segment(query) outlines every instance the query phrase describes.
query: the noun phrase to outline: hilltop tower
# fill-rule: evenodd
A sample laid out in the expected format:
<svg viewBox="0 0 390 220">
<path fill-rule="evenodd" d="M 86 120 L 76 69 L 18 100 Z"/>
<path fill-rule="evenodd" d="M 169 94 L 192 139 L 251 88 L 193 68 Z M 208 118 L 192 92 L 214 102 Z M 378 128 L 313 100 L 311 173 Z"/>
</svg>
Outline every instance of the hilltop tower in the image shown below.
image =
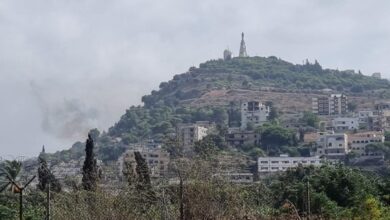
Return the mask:
<svg viewBox="0 0 390 220">
<path fill-rule="evenodd" d="M 246 47 L 244 39 L 244 34 L 242 31 L 242 37 L 240 47 L 239 53 L 239 57 L 246 57 L 248 56 L 246 51 Z"/>
</svg>

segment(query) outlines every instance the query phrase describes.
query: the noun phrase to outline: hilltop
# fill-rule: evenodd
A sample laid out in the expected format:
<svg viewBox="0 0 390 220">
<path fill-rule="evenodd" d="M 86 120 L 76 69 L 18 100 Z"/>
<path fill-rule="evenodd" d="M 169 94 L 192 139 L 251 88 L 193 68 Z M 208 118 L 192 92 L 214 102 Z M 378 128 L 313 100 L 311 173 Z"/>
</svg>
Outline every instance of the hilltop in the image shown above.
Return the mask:
<svg viewBox="0 0 390 220">
<path fill-rule="evenodd" d="M 352 100 L 356 100 L 360 106 L 371 105 L 373 95 L 378 99 L 390 97 L 390 82 L 385 79 L 380 79 L 349 70 L 344 71 L 325 69 L 316 61 L 312 63 L 307 62 L 303 65 L 291 63 L 272 56 L 267 58 L 263 57 L 238 57 L 227 60 L 220 59 L 212 60 L 202 63 L 197 67 L 190 67 L 188 71 L 174 76 L 172 80 L 160 84 L 158 91 L 153 91 L 148 95 L 142 97 L 143 106 L 131 106 L 107 132 L 94 131 L 97 140 L 98 156 L 104 161 L 115 160 L 126 148 L 130 144 L 149 139 L 153 139 L 162 142 L 165 136 L 175 132 L 175 128 L 178 123 L 185 123 L 199 121 L 210 121 L 221 125 L 226 124 L 228 116 L 228 108 L 230 111 L 230 121 L 240 121 L 239 106 L 239 100 L 256 98 L 265 101 L 272 101 L 282 112 L 310 110 L 311 98 L 319 95 L 323 95 L 325 91 L 343 92 L 349 94 Z M 83 155 L 83 143 L 77 141 L 71 149 L 55 153 L 54 158 L 65 161 L 73 158 L 77 158 Z"/>
</svg>

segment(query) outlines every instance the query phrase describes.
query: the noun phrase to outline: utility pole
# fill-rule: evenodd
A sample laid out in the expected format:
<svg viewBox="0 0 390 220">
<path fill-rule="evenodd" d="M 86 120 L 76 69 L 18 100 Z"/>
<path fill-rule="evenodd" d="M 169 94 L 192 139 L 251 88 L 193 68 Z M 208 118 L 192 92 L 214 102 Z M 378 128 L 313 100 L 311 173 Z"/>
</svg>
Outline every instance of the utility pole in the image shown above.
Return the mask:
<svg viewBox="0 0 390 220">
<path fill-rule="evenodd" d="M 311 211 L 310 208 L 310 196 L 309 192 L 310 194 L 309 189 L 309 180 L 307 180 L 307 220 L 310 220 Z"/>
<path fill-rule="evenodd" d="M 23 220 L 23 192 L 26 187 L 34 180 L 36 176 L 34 176 L 23 186 L 22 187 L 17 184 L 14 180 L 7 175 L 8 180 L 17 188 L 17 192 L 19 193 L 19 219 L 22 220 Z"/>
<path fill-rule="evenodd" d="M 52 184 L 48 183 L 47 186 L 47 197 L 46 212 L 46 220 L 50 220 L 50 185 Z"/>
</svg>

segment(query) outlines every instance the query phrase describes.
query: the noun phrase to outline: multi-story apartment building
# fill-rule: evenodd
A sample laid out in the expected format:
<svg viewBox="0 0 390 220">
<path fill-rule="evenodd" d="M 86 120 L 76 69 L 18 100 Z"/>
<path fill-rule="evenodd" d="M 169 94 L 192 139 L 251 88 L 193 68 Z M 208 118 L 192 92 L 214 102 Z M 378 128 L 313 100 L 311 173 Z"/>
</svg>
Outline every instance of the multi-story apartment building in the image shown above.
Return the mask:
<svg viewBox="0 0 390 220">
<path fill-rule="evenodd" d="M 332 160 L 333 159 L 343 159 L 347 153 L 349 153 L 348 143 L 348 139 L 347 135 L 343 133 L 344 134 L 328 134 L 320 135 L 316 142 L 317 148 L 316 156 L 323 156 L 328 159 Z"/>
<path fill-rule="evenodd" d="M 332 119 L 332 126 L 335 131 L 356 130 L 359 129 L 359 118 L 345 117 L 337 117 Z"/>
<path fill-rule="evenodd" d="M 286 171 L 287 169 L 296 167 L 301 164 L 301 165 L 306 166 L 312 165 L 316 166 L 321 165 L 322 161 L 318 156 L 312 157 L 290 157 L 286 155 L 280 155 L 280 157 L 259 157 L 257 163 L 258 161 L 258 172 L 261 174 L 271 173 L 275 172 Z"/>
<path fill-rule="evenodd" d="M 168 165 L 170 161 L 169 153 L 164 150 L 160 148 L 156 148 L 152 149 L 148 148 L 141 148 L 137 149 L 132 149 L 128 150 L 123 154 L 119 160 L 119 166 L 120 174 L 122 174 L 123 169 L 125 162 L 130 162 L 135 173 L 136 166 L 136 162 L 134 152 L 140 152 L 142 156 L 146 161 L 147 162 L 151 177 L 160 177 L 165 175 L 168 171 Z"/>
<path fill-rule="evenodd" d="M 347 96 L 343 94 L 331 94 L 327 97 L 318 97 L 312 98 L 312 111 L 314 114 L 321 115 L 343 115 L 347 113 L 348 112 L 348 108 L 347 104 L 348 104 L 347 100 Z"/>
<path fill-rule="evenodd" d="M 209 129 L 202 125 L 198 124 L 179 124 L 177 128 L 177 133 L 180 143 L 183 147 L 185 150 L 189 150 L 190 148 L 194 146 L 195 142 L 196 142 L 203 139 L 208 133 L 207 134 L 208 130 Z"/>
<path fill-rule="evenodd" d="M 265 105 L 258 101 L 248 101 L 250 102 L 245 102 L 241 104 L 241 128 L 242 130 L 246 130 L 248 123 L 253 123 L 254 126 L 259 126 L 263 124 L 263 123 L 267 121 L 270 111 L 270 107 Z"/>
<path fill-rule="evenodd" d="M 254 131 L 233 130 L 231 128 L 226 135 L 225 138 L 226 142 L 231 146 L 236 146 L 236 147 L 240 146 L 244 146 L 248 145 L 252 146 L 256 146 L 260 144 L 260 134 Z"/>
<path fill-rule="evenodd" d="M 366 146 L 370 144 L 383 143 L 384 143 L 385 139 L 383 132 L 364 132 L 362 133 L 348 134 L 348 145 L 350 150 L 360 156 L 376 156 L 377 152 L 371 152 L 367 151 Z"/>
</svg>

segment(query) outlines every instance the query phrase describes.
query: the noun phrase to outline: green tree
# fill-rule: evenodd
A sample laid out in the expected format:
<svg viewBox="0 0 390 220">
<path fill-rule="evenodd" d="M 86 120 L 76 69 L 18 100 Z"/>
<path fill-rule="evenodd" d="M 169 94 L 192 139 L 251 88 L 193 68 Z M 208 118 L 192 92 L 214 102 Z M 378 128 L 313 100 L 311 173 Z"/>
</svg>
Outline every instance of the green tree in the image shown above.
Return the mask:
<svg viewBox="0 0 390 220">
<path fill-rule="evenodd" d="M 371 196 L 367 197 L 362 203 L 360 209 L 359 207 L 357 214 L 359 215 L 355 216 L 360 219 L 380 220 L 382 216 L 382 212 L 380 202 L 375 198 Z"/>
<path fill-rule="evenodd" d="M 305 111 L 303 114 L 302 121 L 308 125 L 312 127 L 318 128 L 319 124 L 319 120 L 318 116 L 311 112 Z"/>
<path fill-rule="evenodd" d="M 134 186 L 136 182 L 136 174 L 134 172 L 133 166 L 131 162 L 129 161 L 125 161 L 124 164 L 123 171 L 122 169 L 123 174 L 126 178 L 126 180 L 129 186 Z"/>
<path fill-rule="evenodd" d="M 293 131 L 282 127 L 278 125 L 266 125 L 259 128 L 258 131 L 261 135 L 261 142 L 262 146 L 275 147 L 280 147 L 284 145 L 293 146 L 297 144 L 297 140 Z"/>
<path fill-rule="evenodd" d="M 38 188 L 43 191 L 46 189 L 48 184 L 50 184 L 50 189 L 57 192 L 61 191 L 61 185 L 50 170 L 49 169 L 47 164 L 45 151 L 43 146 L 43 149 L 38 158 L 39 167 L 38 168 Z"/>
<path fill-rule="evenodd" d="M 207 135 L 207 136 L 202 139 L 202 140 L 195 142 L 194 149 L 195 152 L 200 156 L 204 158 L 207 158 L 217 153 L 219 149 L 223 149 L 226 148 L 223 138 L 217 135 Z"/>
<path fill-rule="evenodd" d="M 97 162 L 93 151 L 94 149 L 94 142 L 90 134 L 89 133 L 87 141 L 86 142 L 86 147 L 85 149 L 86 155 L 83 167 L 83 174 L 82 181 L 83 189 L 89 191 L 96 191 L 97 188 L 98 174 Z"/>
</svg>

